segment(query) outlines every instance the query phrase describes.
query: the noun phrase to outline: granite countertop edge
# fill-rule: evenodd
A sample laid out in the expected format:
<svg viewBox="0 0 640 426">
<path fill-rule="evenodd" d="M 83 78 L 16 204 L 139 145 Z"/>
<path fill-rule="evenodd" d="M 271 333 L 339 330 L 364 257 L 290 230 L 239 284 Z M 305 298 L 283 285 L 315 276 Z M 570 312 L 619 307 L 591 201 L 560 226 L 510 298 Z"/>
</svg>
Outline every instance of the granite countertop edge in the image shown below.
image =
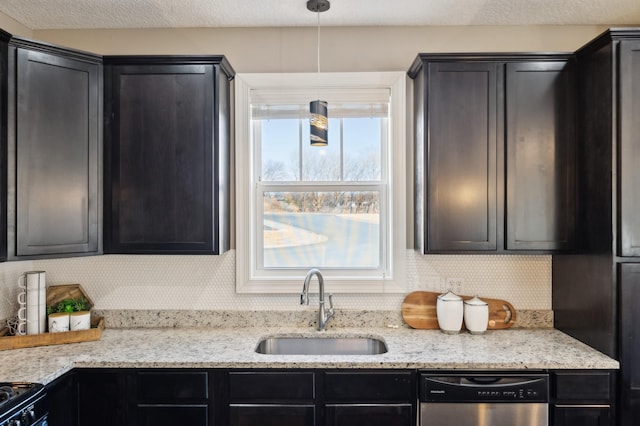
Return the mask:
<svg viewBox="0 0 640 426">
<path fill-rule="evenodd" d="M 74 368 L 243 368 L 250 369 L 292 368 L 485 370 L 619 369 L 619 362 L 555 329 L 526 329 L 492 330 L 483 335 L 460 334 L 448 335 L 436 330 L 416 330 L 404 328 L 332 329 L 321 333 L 311 328 L 263 328 L 217 329 L 196 327 L 192 328 L 135 328 L 105 329 L 99 341 L 2 351 L 3 362 L 0 373 L 5 381 L 51 382 Z M 374 337 L 384 340 L 388 347 L 388 353 L 377 355 L 265 355 L 254 352 L 259 339 L 272 335 L 312 337 L 351 336 Z"/>
</svg>

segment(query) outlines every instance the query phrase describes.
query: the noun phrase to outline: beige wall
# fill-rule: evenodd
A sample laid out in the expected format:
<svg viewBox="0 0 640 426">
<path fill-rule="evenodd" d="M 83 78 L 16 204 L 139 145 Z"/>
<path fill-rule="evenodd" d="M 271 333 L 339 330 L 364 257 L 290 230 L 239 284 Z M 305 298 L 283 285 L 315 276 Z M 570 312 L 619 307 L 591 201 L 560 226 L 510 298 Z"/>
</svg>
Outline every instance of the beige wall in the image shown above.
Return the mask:
<svg viewBox="0 0 640 426">
<path fill-rule="evenodd" d="M 9 32 L 10 34 L 28 38 L 33 38 L 33 31 L 18 22 L 12 18 L 0 12 L 0 27 L 5 31 Z"/>
<path fill-rule="evenodd" d="M 574 51 L 606 29 L 602 26 L 538 26 L 466 27 L 325 27 L 321 29 L 321 71 L 406 71 L 419 52 L 479 52 Z M 51 43 L 102 54 L 225 54 L 237 72 L 308 72 L 316 70 L 316 28 L 227 28 L 107 30 L 66 30 L 34 31 L 34 38 Z"/>
</svg>

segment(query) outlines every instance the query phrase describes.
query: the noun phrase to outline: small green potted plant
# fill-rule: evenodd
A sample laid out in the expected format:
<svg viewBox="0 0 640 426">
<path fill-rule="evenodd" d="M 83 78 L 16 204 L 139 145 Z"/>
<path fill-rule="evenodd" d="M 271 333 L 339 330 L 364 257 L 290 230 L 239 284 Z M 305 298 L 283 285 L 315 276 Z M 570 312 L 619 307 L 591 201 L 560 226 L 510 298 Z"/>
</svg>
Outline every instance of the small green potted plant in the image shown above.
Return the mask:
<svg viewBox="0 0 640 426">
<path fill-rule="evenodd" d="M 90 306 L 87 299 L 83 297 L 76 298 L 65 299 L 52 306 L 47 306 L 47 315 L 56 314 L 67 314 L 69 317 L 69 323 L 68 330 L 73 331 L 85 330 L 90 328 Z"/>
<path fill-rule="evenodd" d="M 89 307 L 87 299 L 83 297 L 65 299 L 59 302 L 55 305 L 47 306 L 47 314 L 56 313 L 68 313 L 85 311 L 89 311 Z"/>
</svg>

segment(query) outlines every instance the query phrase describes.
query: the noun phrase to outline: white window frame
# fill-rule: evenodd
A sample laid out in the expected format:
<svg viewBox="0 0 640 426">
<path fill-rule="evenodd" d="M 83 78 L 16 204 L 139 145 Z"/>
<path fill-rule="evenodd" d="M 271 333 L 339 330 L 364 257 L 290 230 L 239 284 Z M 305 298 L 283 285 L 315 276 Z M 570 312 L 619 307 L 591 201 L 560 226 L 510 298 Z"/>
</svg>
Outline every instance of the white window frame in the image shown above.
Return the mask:
<svg viewBox="0 0 640 426">
<path fill-rule="evenodd" d="M 257 227 L 253 214 L 256 210 L 256 184 L 253 180 L 256 175 L 255 153 L 252 144 L 251 108 L 251 90 L 271 90 L 275 92 L 294 89 L 305 90 L 317 86 L 322 97 L 322 91 L 362 89 L 385 89 L 390 92 L 389 137 L 388 150 L 380 161 L 387 161 L 387 168 L 390 175 L 389 192 L 380 196 L 387 198 L 389 206 L 387 220 L 389 230 L 380 234 L 389 251 L 388 264 L 382 266 L 385 270 L 374 275 L 364 276 L 349 270 L 322 270 L 327 291 L 335 293 L 406 293 L 406 267 L 405 262 L 406 240 L 406 166 L 407 162 L 406 145 L 406 75 L 402 72 L 368 72 L 354 73 L 236 74 L 235 82 L 236 228 L 236 293 L 299 293 L 306 270 L 279 270 L 277 274 L 272 271 L 267 274 L 257 269 L 252 236 Z M 388 234 L 389 241 L 385 242 Z"/>
</svg>

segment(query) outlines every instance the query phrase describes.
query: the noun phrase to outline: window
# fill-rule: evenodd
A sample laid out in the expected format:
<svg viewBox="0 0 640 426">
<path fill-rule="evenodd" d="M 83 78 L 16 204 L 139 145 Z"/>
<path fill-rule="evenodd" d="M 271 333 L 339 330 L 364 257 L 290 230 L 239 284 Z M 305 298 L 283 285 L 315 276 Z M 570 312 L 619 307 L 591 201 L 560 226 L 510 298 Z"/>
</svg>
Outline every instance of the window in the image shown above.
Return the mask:
<svg viewBox="0 0 640 426">
<path fill-rule="evenodd" d="M 320 268 L 331 292 L 372 292 L 403 291 L 405 287 L 398 283 L 403 267 L 406 232 L 405 182 L 406 178 L 405 129 L 405 73 L 350 73 L 346 74 L 241 74 L 236 76 L 236 223 L 237 292 L 299 292 L 306 272 L 313 267 Z M 329 146 L 312 148 L 309 143 L 309 101 L 320 98 L 329 102 Z"/>
</svg>

